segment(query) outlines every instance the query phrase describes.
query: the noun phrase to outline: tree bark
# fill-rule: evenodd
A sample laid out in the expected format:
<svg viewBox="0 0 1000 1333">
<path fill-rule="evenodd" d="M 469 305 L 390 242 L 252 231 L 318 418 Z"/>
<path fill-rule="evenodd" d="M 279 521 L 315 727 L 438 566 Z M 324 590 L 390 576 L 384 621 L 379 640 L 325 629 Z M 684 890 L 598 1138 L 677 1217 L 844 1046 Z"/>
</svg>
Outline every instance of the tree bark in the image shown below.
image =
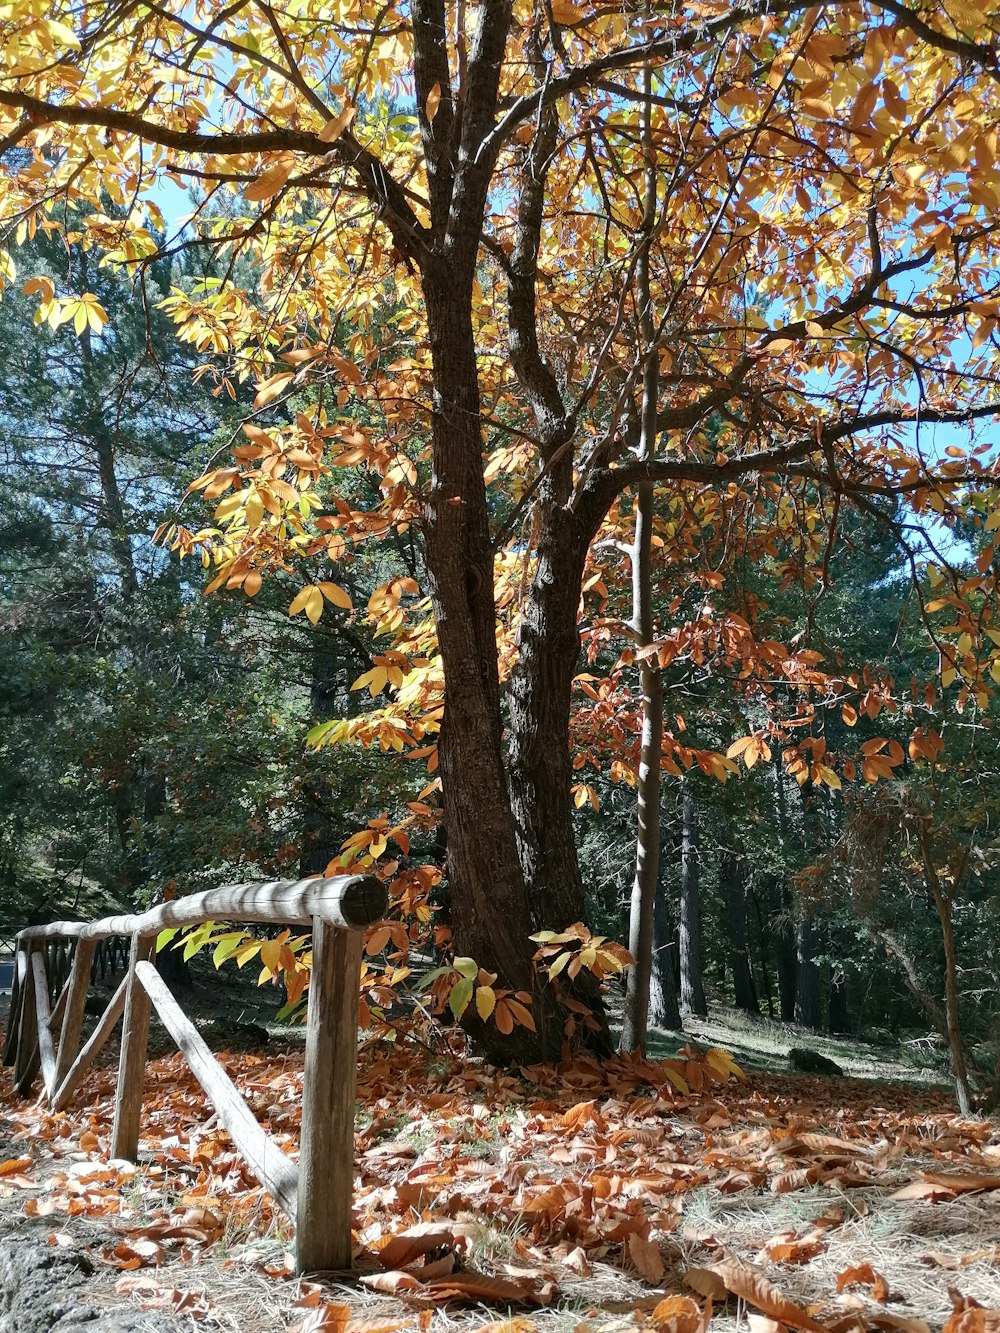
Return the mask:
<svg viewBox="0 0 1000 1333">
<path fill-rule="evenodd" d="M 850 1013 L 849 1014 L 847 977 L 840 971 L 831 978 L 829 991 L 828 1014 L 828 1029 L 831 1034 L 843 1035 L 851 1032 Z"/>
<path fill-rule="evenodd" d="M 816 944 L 816 932 L 815 927 L 808 915 L 802 915 L 796 927 L 796 955 L 797 965 L 796 982 L 795 1021 L 802 1025 L 818 1031 L 822 1025 L 822 1021 L 819 970 L 814 960 Z"/>
<path fill-rule="evenodd" d="M 681 1012 L 678 1006 L 678 984 L 674 958 L 675 943 L 670 899 L 666 884 L 661 881 L 655 896 L 653 922 L 652 961 L 650 976 L 648 1026 L 675 1031 L 682 1030 Z"/>
<path fill-rule="evenodd" d="M 509 684 L 510 722 L 509 775 L 502 737 L 492 553 L 483 475 L 479 393 L 472 325 L 472 265 L 463 273 L 457 262 L 425 272 L 424 287 L 433 364 L 433 484 L 424 519 L 429 581 L 446 684 L 444 715 L 439 744 L 453 937 L 457 951 L 500 975 L 501 984 L 532 993 L 536 1033 L 517 1027 L 509 1038 L 469 1013 L 468 1026 L 488 1055 L 501 1062 L 556 1058 L 563 1048 L 563 1014 L 533 968 L 531 933 L 544 926 L 560 929 L 584 917 L 584 899 L 572 823 L 569 724 L 570 687 L 580 644 L 576 620 L 588 535 L 569 540 L 568 525 L 551 512 L 539 535 L 535 572 L 520 627 L 520 654 Z M 596 980 L 587 973 L 575 989 L 594 1014 L 593 1045 L 609 1051 L 610 1038 Z M 562 479 L 555 473 L 548 485 L 557 487 Z"/>
<path fill-rule="evenodd" d="M 757 927 L 757 955 L 759 962 L 759 968 L 767 1010 L 768 1017 L 773 1020 L 775 1016 L 772 989 L 767 957 L 767 938 L 765 931 L 759 895 L 754 887 L 751 894 L 754 908 L 754 915 Z"/>
<path fill-rule="evenodd" d="M 822 1025 L 822 1019 L 819 969 L 814 961 L 817 941 L 811 908 L 808 902 L 800 902 L 795 936 L 796 956 L 796 987 L 795 1020 L 802 1025 L 818 1031 Z M 808 856 L 819 854 L 817 794 L 811 780 L 800 787 L 804 841 Z"/>
<path fill-rule="evenodd" d="M 794 916 L 793 894 L 787 879 L 787 866 L 783 864 L 781 874 L 771 879 L 780 904 L 780 922 L 775 941 L 776 948 L 780 1017 L 783 1022 L 793 1022 L 795 1018 L 795 1003 L 797 964 L 793 924 Z M 788 822 L 783 769 L 780 759 L 776 758 L 773 771 L 775 786 L 779 847 L 784 863 L 788 844 Z"/>
<path fill-rule="evenodd" d="M 680 983 L 680 1013 L 706 1016 L 708 1011 L 703 985 L 701 955 L 700 855 L 697 805 L 693 794 L 685 784 L 682 802 L 681 873 L 678 943 Z"/>
<path fill-rule="evenodd" d="M 660 784 L 663 729 L 663 685 L 659 665 L 644 657 L 639 666 L 642 723 L 637 791 L 636 860 L 630 914 L 629 949 L 635 961 L 628 971 L 621 1049 L 645 1052 L 650 996 L 654 908 L 659 877 L 660 847 Z M 638 304 L 638 327 L 643 360 L 643 391 L 638 459 L 651 460 L 656 449 L 659 378 L 659 362 L 650 275 L 650 248 L 657 210 L 657 181 L 652 133 L 652 103 L 648 99 L 642 109 L 642 136 L 648 163 L 644 175 L 644 240 L 636 261 L 636 296 Z M 651 482 L 642 482 L 637 489 L 634 538 L 631 554 L 632 576 L 632 627 L 640 649 L 653 643 L 652 572 L 651 564 L 655 490 Z M 652 70 L 648 64 L 643 71 L 643 87 L 647 100 L 652 92 Z"/>
<path fill-rule="evenodd" d="M 780 1017 L 782 1022 L 793 1022 L 795 1018 L 795 1005 L 797 981 L 797 963 L 794 924 L 794 903 L 791 888 L 787 883 L 782 883 L 779 890 L 781 925 L 776 935 L 777 967 Z"/>
<path fill-rule="evenodd" d="M 951 888 L 947 889 L 941 879 L 934 860 L 930 832 L 926 822 L 921 821 L 919 834 L 925 877 L 933 899 L 940 923 L 945 963 L 944 989 L 945 999 L 944 1014 L 959 1113 L 967 1117 L 972 1111 L 972 1097 L 961 1027 L 957 958 L 953 921 L 954 894 L 963 877 L 968 857 L 968 850 L 962 857 Z"/>
<path fill-rule="evenodd" d="M 759 1014 L 759 1003 L 753 978 L 748 945 L 746 888 L 742 860 L 735 851 L 724 849 L 721 854 L 719 868 L 721 886 L 725 896 L 729 941 L 729 961 L 732 974 L 736 1007 L 748 1013 Z"/>
</svg>

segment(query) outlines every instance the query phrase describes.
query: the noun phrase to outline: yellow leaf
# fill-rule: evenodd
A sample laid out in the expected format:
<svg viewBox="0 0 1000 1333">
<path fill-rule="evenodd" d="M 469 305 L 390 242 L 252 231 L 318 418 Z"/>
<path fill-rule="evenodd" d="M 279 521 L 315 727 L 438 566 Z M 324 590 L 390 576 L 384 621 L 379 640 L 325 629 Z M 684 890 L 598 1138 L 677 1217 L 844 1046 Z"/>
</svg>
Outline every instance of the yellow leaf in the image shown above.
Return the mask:
<svg viewBox="0 0 1000 1333">
<path fill-rule="evenodd" d="M 81 49 L 81 44 L 73 31 L 60 21 L 52 19 L 45 19 L 45 26 L 51 36 L 63 45 L 77 51 Z"/>
<path fill-rule="evenodd" d="M 310 585 L 298 591 L 289 608 L 289 615 L 293 616 L 304 610 L 311 623 L 316 624 L 321 617 L 323 604 L 323 595 L 318 586 Z"/>
<path fill-rule="evenodd" d="M 327 581 L 317 584 L 324 597 L 334 605 L 349 611 L 353 609 L 353 603 L 348 593 L 337 584 Z"/>
<path fill-rule="evenodd" d="M 260 408 L 275 399 L 281 392 L 294 378 L 294 372 L 283 372 L 260 382 L 254 400 L 254 408 Z"/>
<path fill-rule="evenodd" d="M 478 1014 L 482 1021 L 487 1021 L 494 1010 L 496 1005 L 496 995 L 493 989 L 487 986 L 479 986 L 475 994 L 475 1001 Z"/>
<path fill-rule="evenodd" d="M 267 940 L 262 943 L 260 950 L 260 957 L 262 965 L 272 974 L 278 970 L 281 947 L 280 941 L 274 940 Z"/>
<path fill-rule="evenodd" d="M 435 82 L 428 93 L 425 105 L 425 112 L 428 122 L 433 122 L 439 109 L 442 93 L 440 82 Z"/>
<path fill-rule="evenodd" d="M 580 19 L 581 13 L 578 7 L 570 0 L 553 0 L 551 7 L 552 18 L 557 24 L 566 25 L 572 25 Z"/>
<path fill-rule="evenodd" d="M 294 168 L 294 161 L 285 158 L 269 168 L 259 177 L 248 185 L 244 191 L 244 197 L 249 201 L 253 202 L 266 200 L 278 193 L 286 183 L 291 175 Z"/>
<path fill-rule="evenodd" d="M 352 106 L 346 106 L 338 115 L 327 122 L 319 133 L 319 139 L 325 143 L 332 143 L 336 141 L 352 122 L 356 115 L 356 108 Z"/>
<path fill-rule="evenodd" d="M 254 529 L 262 522 L 264 514 L 264 504 L 254 489 L 248 497 L 246 504 L 246 519 L 248 528 Z"/>
</svg>

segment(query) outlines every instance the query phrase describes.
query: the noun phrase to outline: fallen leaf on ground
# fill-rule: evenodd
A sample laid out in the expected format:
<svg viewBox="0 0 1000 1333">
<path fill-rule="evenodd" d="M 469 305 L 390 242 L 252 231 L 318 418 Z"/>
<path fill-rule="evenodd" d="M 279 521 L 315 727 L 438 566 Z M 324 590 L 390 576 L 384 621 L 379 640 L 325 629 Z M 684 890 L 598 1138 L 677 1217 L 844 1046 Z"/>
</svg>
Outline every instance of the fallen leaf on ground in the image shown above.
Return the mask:
<svg viewBox="0 0 1000 1333">
<path fill-rule="evenodd" d="M 299 1326 L 299 1333 L 336 1333 L 345 1333 L 351 1314 L 350 1308 L 345 1304 L 329 1303 L 312 1310 Z"/>
<path fill-rule="evenodd" d="M 729 1293 L 724 1281 L 712 1268 L 702 1267 L 687 1269 L 683 1279 L 686 1284 L 699 1294 L 713 1301 L 724 1301 Z"/>
<path fill-rule="evenodd" d="M 390 1271 L 384 1273 L 365 1275 L 359 1279 L 362 1284 L 374 1290 L 387 1294 L 394 1295 L 422 1290 L 423 1285 L 417 1277 L 410 1273 L 401 1271 Z"/>
<path fill-rule="evenodd" d="M 444 1278 L 422 1284 L 423 1291 L 428 1292 L 435 1301 L 446 1302 L 453 1301 L 484 1302 L 502 1304 L 523 1304 L 550 1305 L 554 1293 L 554 1285 L 550 1283 L 538 1289 L 531 1285 L 475 1273 L 467 1273 L 451 1277 Z"/>
<path fill-rule="evenodd" d="M 25 1170 L 32 1165 L 32 1158 L 28 1157 L 21 1157 L 23 1158 L 8 1159 L 0 1163 L 0 1177 L 6 1177 L 20 1174 Z"/>
<path fill-rule="evenodd" d="M 704 1333 L 710 1319 L 712 1307 L 711 1300 L 704 1308 L 691 1298 L 680 1294 L 674 1294 L 660 1301 L 650 1313 L 649 1319 L 659 1333 Z"/>
<path fill-rule="evenodd" d="M 655 1285 L 661 1282 L 666 1270 L 662 1255 L 656 1244 L 637 1233 L 628 1235 L 627 1246 L 630 1260 L 640 1275 L 646 1282 Z"/>
<path fill-rule="evenodd" d="M 421 1223 L 395 1235 L 387 1236 L 369 1246 L 369 1250 L 386 1269 L 392 1270 L 405 1268 L 416 1259 L 432 1251 L 446 1247 L 464 1246 L 464 1237 L 461 1230 L 444 1223 Z"/>
<path fill-rule="evenodd" d="M 899 1201 L 920 1200 L 938 1203 L 951 1200 L 957 1197 L 954 1191 L 942 1185 L 930 1181 L 923 1180 L 914 1182 L 902 1187 L 889 1196 L 893 1200 Z"/>
<path fill-rule="evenodd" d="M 728 1291 L 779 1322 L 814 1333 L 826 1333 L 824 1326 L 814 1319 L 807 1310 L 788 1298 L 757 1269 L 735 1261 L 729 1260 L 712 1266 L 712 1270 L 721 1280 Z"/>
<path fill-rule="evenodd" d="M 769 1239 L 761 1249 L 759 1260 L 796 1264 L 808 1262 L 824 1251 L 826 1243 L 816 1233 L 810 1233 L 803 1237 L 796 1237 L 794 1232 L 785 1232 Z"/>
<path fill-rule="evenodd" d="M 956 1288 L 948 1287 L 948 1294 L 952 1304 L 953 1312 L 944 1325 L 942 1333 L 1000 1333 L 1000 1312 L 983 1307 L 975 1298 L 963 1296 Z"/>
<path fill-rule="evenodd" d="M 769 1316 L 749 1311 L 747 1316 L 750 1333 L 784 1333 L 785 1326 Z"/>
<path fill-rule="evenodd" d="M 990 1174 L 933 1172 L 923 1171 L 922 1176 L 923 1181 L 948 1190 L 956 1194 L 1000 1189 L 1000 1175 Z"/>
<path fill-rule="evenodd" d="M 839 1295 L 849 1286 L 854 1284 L 873 1287 L 873 1296 L 876 1301 L 884 1304 L 889 1295 L 889 1285 L 885 1277 L 874 1269 L 870 1263 L 866 1262 L 843 1271 L 837 1276 L 836 1289 Z"/>
<path fill-rule="evenodd" d="M 142 1308 L 167 1310 L 173 1313 L 183 1314 L 194 1319 L 203 1319 L 212 1312 L 212 1304 L 203 1289 L 192 1290 L 162 1285 L 151 1275 L 141 1274 L 128 1274 L 117 1280 L 115 1287 L 117 1293 L 138 1296 Z"/>
<path fill-rule="evenodd" d="M 884 1330 L 888 1333 L 931 1333 L 930 1327 L 925 1321 L 915 1318 L 893 1314 L 888 1312 L 878 1312 L 867 1315 L 870 1323 L 879 1329 Z"/>
<path fill-rule="evenodd" d="M 146 1266 L 157 1266 L 162 1262 L 164 1253 L 162 1247 L 153 1241 L 138 1239 L 134 1245 L 123 1242 L 113 1246 L 103 1246 L 99 1254 L 105 1263 L 121 1269 L 130 1270 Z"/>
</svg>

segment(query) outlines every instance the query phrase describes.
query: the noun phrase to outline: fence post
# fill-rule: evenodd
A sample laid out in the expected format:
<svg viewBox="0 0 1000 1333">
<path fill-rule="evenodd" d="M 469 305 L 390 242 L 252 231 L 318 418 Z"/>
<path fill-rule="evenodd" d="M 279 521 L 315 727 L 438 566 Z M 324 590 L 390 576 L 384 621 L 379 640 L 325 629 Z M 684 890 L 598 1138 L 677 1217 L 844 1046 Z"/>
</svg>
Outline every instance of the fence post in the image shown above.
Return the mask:
<svg viewBox="0 0 1000 1333">
<path fill-rule="evenodd" d="M 71 968 L 69 988 L 63 1018 L 56 1061 L 55 1089 L 58 1089 L 78 1052 L 96 943 L 93 939 L 79 938 L 76 943 Z"/>
<path fill-rule="evenodd" d="M 18 1038 L 24 999 L 24 989 L 27 970 L 27 953 L 16 940 L 15 947 L 12 993 L 8 1011 L 7 1026 L 3 1050 L 2 1062 L 5 1067 L 14 1063 L 18 1046 Z"/>
<path fill-rule="evenodd" d="M 358 1004 L 362 935 L 357 931 L 334 927 L 317 916 L 313 920 L 313 957 L 308 1004 L 296 1222 L 296 1264 L 298 1273 L 350 1269 L 352 1257 L 351 1229 L 354 1173 L 354 1127 L 356 1079 Z"/>
<path fill-rule="evenodd" d="M 34 989 L 35 983 L 32 955 L 32 948 L 29 944 L 23 949 L 26 971 L 21 980 L 21 1006 L 14 1066 L 14 1089 L 20 1095 L 26 1095 L 30 1090 L 40 1063 L 38 1045 L 37 1012 Z"/>
<path fill-rule="evenodd" d="M 156 935 L 141 935 L 137 933 L 132 938 L 127 979 L 127 990 L 111 1151 L 111 1157 L 135 1162 L 137 1158 L 151 1006 L 150 998 L 136 976 L 136 962 L 149 960 L 155 951 Z"/>
</svg>

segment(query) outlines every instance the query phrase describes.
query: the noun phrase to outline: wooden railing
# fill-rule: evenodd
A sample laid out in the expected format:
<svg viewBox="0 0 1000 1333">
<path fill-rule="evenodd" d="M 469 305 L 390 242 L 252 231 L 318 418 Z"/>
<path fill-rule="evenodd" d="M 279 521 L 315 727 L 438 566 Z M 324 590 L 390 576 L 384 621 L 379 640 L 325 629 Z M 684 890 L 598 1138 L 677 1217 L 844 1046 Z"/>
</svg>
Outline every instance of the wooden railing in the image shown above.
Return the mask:
<svg viewBox="0 0 1000 1333">
<path fill-rule="evenodd" d="M 29 1094 L 39 1073 L 51 1107 L 63 1109 L 124 1014 L 111 1155 L 134 1162 L 137 1158 L 149 1027 L 152 1007 L 183 1054 L 236 1147 L 263 1186 L 296 1226 L 296 1262 L 300 1273 L 350 1268 L 358 1005 L 362 930 L 383 915 L 387 898 L 382 884 L 367 876 L 344 877 L 225 887 L 173 900 L 141 914 L 105 918 L 94 922 L 58 922 L 24 929 L 17 935 L 13 989 L 2 1063 L 13 1066 L 14 1089 L 21 1095 Z M 300 1157 L 297 1166 L 259 1124 L 231 1080 L 171 994 L 152 963 L 157 934 L 168 927 L 187 927 L 210 921 L 305 925 L 312 928 L 313 963 L 308 998 Z M 114 937 L 130 938 L 128 970 L 92 1033 L 83 1041 L 83 1021 L 94 956 L 100 942 Z M 72 945 L 72 961 L 57 991 L 49 971 L 53 941 Z"/>
</svg>

